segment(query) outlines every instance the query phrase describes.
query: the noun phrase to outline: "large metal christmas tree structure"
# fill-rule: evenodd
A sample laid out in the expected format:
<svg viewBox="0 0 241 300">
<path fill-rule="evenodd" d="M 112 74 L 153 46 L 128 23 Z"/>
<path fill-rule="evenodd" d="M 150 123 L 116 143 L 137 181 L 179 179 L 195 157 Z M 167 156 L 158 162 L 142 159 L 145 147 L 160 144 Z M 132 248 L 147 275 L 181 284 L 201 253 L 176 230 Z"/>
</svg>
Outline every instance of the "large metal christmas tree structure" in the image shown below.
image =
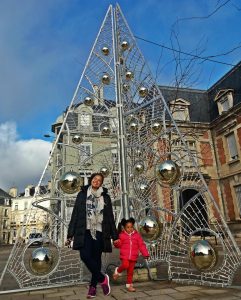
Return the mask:
<svg viewBox="0 0 241 300">
<path fill-rule="evenodd" d="M 180 131 L 138 47 L 118 4 L 115 8 L 110 6 L 96 39 L 71 102 L 64 115 L 57 120 L 53 127 L 56 137 L 50 156 L 40 180 L 31 211 L 20 235 L 12 251 L 2 276 L 8 271 L 15 277 L 20 288 L 29 288 L 84 281 L 82 264 L 78 264 L 79 254 L 64 246 L 69 218 L 75 198 L 79 190 L 93 172 L 102 172 L 105 177 L 105 185 L 111 194 L 117 222 L 122 216 L 126 217 L 133 216 L 137 221 L 139 229 L 149 248 L 151 255 L 149 265 L 156 265 L 160 262 L 167 262 L 169 269 L 169 278 L 176 281 L 192 283 L 225 286 L 231 284 L 235 271 L 241 263 L 240 251 L 199 169 L 197 160 L 193 156 L 186 143 L 187 134 Z M 33 248 L 31 242 L 23 243 L 23 232 L 30 230 L 32 221 L 37 214 L 43 225 L 42 230 L 43 236 L 40 248 Z M 192 193 L 186 203 L 180 208 L 179 201 L 181 193 L 191 187 Z M 197 236 L 215 236 L 218 245 L 210 241 Z M 45 187 L 50 182 L 50 188 Z"/>
</svg>

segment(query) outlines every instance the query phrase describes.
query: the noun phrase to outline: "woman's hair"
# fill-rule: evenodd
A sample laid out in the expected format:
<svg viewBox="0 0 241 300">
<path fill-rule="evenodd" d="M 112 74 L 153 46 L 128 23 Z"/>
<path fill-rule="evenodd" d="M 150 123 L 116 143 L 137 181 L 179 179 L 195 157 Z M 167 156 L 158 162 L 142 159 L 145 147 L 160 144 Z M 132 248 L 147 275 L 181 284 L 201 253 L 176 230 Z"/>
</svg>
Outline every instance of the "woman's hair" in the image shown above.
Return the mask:
<svg viewBox="0 0 241 300">
<path fill-rule="evenodd" d="M 91 183 L 92 179 L 96 176 L 100 176 L 102 179 L 102 184 L 104 180 L 104 177 L 102 173 L 94 173 L 89 177 L 88 182 L 88 184 L 91 185 Z"/>
<path fill-rule="evenodd" d="M 132 223 L 134 226 L 135 222 L 135 219 L 131 217 L 128 219 L 123 218 L 119 224 L 118 223 L 118 227 L 117 229 L 119 234 L 122 230 L 124 226 L 125 227 L 127 223 Z"/>
</svg>

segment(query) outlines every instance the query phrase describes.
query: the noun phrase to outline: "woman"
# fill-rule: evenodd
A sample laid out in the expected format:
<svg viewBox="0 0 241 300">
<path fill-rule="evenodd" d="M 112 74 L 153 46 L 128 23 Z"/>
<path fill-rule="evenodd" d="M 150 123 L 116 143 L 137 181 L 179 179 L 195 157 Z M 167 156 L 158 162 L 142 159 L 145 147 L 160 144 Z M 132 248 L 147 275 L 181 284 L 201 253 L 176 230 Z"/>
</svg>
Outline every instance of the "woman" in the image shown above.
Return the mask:
<svg viewBox="0 0 241 300">
<path fill-rule="evenodd" d="M 67 237 L 69 244 L 73 239 L 73 250 L 80 250 L 80 256 L 92 275 L 87 298 L 94 298 L 96 295 L 96 289 L 97 283 L 100 283 L 103 290 L 104 295 L 109 295 L 110 293 L 109 276 L 101 273 L 101 264 L 102 266 L 101 258 L 102 252 L 112 252 L 111 239 L 112 238 L 115 244 L 119 243 L 117 230 L 115 224 L 111 201 L 110 197 L 106 188 L 102 187 L 104 176 L 100 173 L 95 173 L 90 177 L 88 186 L 84 186 L 77 196 L 69 225 Z"/>
</svg>

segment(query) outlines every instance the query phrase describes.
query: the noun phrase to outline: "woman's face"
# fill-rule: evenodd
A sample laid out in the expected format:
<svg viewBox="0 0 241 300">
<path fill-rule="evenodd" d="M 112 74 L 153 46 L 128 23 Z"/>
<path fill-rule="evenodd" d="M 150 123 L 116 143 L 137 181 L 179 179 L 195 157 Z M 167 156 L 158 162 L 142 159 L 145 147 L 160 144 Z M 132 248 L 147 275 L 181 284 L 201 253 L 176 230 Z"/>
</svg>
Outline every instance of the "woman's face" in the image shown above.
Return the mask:
<svg viewBox="0 0 241 300">
<path fill-rule="evenodd" d="M 93 189 L 98 189 L 102 184 L 102 177 L 100 175 L 96 175 L 96 177 L 95 175 L 91 182 L 91 185 Z"/>
</svg>

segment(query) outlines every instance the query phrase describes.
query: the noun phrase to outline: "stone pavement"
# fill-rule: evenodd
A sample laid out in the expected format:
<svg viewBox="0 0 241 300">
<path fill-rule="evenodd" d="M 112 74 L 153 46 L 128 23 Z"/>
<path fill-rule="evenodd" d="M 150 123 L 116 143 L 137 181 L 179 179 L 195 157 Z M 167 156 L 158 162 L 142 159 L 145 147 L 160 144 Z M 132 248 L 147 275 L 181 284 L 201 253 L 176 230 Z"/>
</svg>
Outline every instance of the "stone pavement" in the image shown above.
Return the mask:
<svg viewBox="0 0 241 300">
<path fill-rule="evenodd" d="M 135 283 L 136 291 L 133 293 L 127 292 L 123 284 L 111 284 L 111 294 L 108 296 L 104 296 L 100 287 L 98 288 L 96 300 L 100 299 L 111 300 L 130 300 L 139 299 L 146 300 L 144 299 L 153 300 L 168 300 L 183 299 L 187 300 L 191 299 L 196 300 L 203 300 L 212 299 L 217 296 L 219 300 L 225 299 L 228 300 L 241 299 L 241 287 L 231 288 L 216 288 L 203 286 L 183 285 L 168 281 L 148 281 L 140 283 Z M 56 288 L 36 290 L 34 291 L 28 291 L 13 293 L 0 294 L 0 300 L 81 300 L 86 299 L 87 289 L 87 284 L 81 284 L 83 285 L 68 286 Z"/>
</svg>

